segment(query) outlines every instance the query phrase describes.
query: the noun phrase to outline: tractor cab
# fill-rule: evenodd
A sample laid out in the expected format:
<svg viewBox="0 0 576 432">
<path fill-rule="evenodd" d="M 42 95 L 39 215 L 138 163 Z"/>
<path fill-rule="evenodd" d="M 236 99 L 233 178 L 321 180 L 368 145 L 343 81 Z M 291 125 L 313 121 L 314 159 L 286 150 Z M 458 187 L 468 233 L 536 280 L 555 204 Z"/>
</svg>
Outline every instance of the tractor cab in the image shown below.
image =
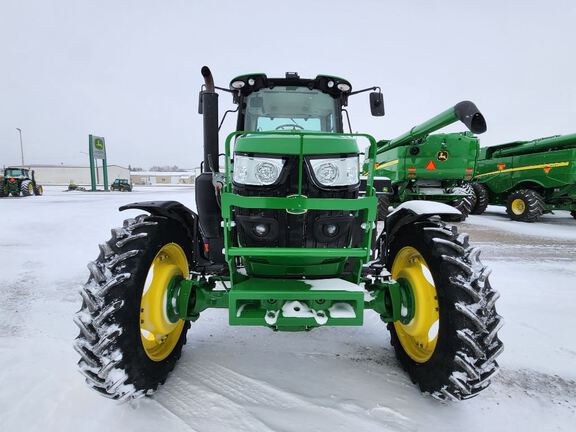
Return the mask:
<svg viewBox="0 0 576 432">
<path fill-rule="evenodd" d="M 230 83 L 230 89 L 235 92 L 234 100 L 240 107 L 238 115 L 237 130 L 250 131 L 256 131 L 299 130 L 311 132 L 330 132 L 339 133 L 343 132 L 342 110 L 347 104 L 348 96 L 351 91 L 351 84 L 344 79 L 328 76 L 320 75 L 313 79 L 301 79 L 297 73 L 287 73 L 285 78 L 269 78 L 263 74 L 245 75 L 234 78 Z"/>
<path fill-rule="evenodd" d="M 24 168 L 9 167 L 5 169 L 4 176 L 6 178 L 21 179 L 30 177 L 29 170 Z"/>
</svg>

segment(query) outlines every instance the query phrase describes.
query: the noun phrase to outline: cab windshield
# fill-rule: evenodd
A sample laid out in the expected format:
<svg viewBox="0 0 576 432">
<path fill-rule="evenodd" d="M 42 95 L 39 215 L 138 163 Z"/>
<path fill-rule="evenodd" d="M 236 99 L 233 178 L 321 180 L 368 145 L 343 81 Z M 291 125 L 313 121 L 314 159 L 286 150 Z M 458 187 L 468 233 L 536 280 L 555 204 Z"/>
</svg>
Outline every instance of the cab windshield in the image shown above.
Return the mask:
<svg viewBox="0 0 576 432">
<path fill-rule="evenodd" d="M 329 95 L 318 90 L 295 86 L 277 86 L 271 89 L 263 89 L 247 96 L 246 101 L 244 130 L 267 131 L 273 131 L 278 130 L 291 131 L 295 130 L 323 132 L 337 132 L 336 123 L 337 101 Z"/>
<path fill-rule="evenodd" d="M 25 170 L 13 168 L 11 169 L 7 169 L 6 172 L 6 177 L 16 177 L 25 176 L 24 171 Z"/>
</svg>

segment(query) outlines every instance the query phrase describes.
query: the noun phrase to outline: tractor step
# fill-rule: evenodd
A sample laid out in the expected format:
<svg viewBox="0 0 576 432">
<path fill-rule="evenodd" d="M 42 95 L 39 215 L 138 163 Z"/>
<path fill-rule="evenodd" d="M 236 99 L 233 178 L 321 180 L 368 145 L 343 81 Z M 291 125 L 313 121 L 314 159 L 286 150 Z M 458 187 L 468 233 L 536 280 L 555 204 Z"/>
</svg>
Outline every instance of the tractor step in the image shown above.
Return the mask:
<svg viewBox="0 0 576 432">
<path fill-rule="evenodd" d="M 339 278 L 306 280 L 296 279 L 280 279 L 250 278 L 236 284 L 229 294 L 229 325 L 269 326 L 277 330 L 298 331 L 326 325 L 331 326 L 359 326 L 363 324 L 364 304 L 364 287 Z"/>
</svg>

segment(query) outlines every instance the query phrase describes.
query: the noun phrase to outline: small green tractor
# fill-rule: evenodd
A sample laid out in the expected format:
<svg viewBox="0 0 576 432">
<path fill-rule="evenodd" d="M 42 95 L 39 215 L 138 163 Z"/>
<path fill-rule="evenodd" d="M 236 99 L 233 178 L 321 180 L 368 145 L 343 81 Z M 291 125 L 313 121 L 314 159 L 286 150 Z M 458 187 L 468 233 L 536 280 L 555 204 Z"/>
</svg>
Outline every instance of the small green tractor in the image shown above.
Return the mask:
<svg viewBox="0 0 576 432">
<path fill-rule="evenodd" d="M 463 217 L 457 209 L 440 203 L 424 201 L 405 202 L 387 216 L 383 233 L 375 235 L 377 200 L 373 183 L 378 146 L 373 136 L 344 132 L 342 113 L 350 97 L 376 88 L 353 91 L 348 80 L 323 74 L 308 80 L 292 72 L 281 78 L 271 78 L 262 73 L 237 76 L 228 88 L 216 87 L 209 68 L 203 67 L 204 84 L 199 97 L 204 130 L 204 171 L 195 179 L 196 213 L 175 201 L 125 204 L 120 210 L 140 209 L 146 213 L 126 220 L 100 248 L 99 257 L 88 265 L 90 277 L 81 290 L 82 306 L 73 319 L 80 330 L 74 346 L 80 356 L 79 369 L 89 386 L 108 398 L 126 400 L 152 394 L 166 380 L 179 358 L 189 329 L 208 308 L 226 309 L 230 326 L 264 326 L 276 331 L 307 331 L 324 326 L 362 326 L 365 312 L 377 313 L 387 326 L 398 361 L 421 390 L 443 401 L 471 398 L 487 387 L 498 370 L 496 359 L 504 347 L 497 334 L 503 322 L 494 308 L 498 295 L 488 281 L 489 272 L 479 259 L 480 251 L 469 244 L 468 237 L 444 221 Z M 218 91 L 230 93 L 237 108 L 236 130 L 228 135 L 224 144 L 225 172 L 219 172 Z M 483 123 L 483 118 L 474 110 L 452 109 L 445 122 Z M 368 171 L 364 194 L 360 196 L 360 139 L 369 142 Z M 384 115 L 382 93 L 370 92 L 371 114 Z"/>
<path fill-rule="evenodd" d="M 43 191 L 43 187 L 36 182 L 34 171 L 25 168 L 15 167 L 9 167 L 4 169 L 4 176 L 1 184 L 0 185 L 0 196 L 9 196 L 11 195 L 15 197 L 22 196 L 42 195 Z"/>
<path fill-rule="evenodd" d="M 555 136 L 528 141 L 522 141 L 482 148 L 479 156 L 473 185 L 476 195 L 476 203 L 473 213 L 480 214 L 484 212 L 488 204 L 505 205 L 507 213 L 512 220 L 527 222 L 534 222 L 539 220 L 543 214 L 558 210 L 568 210 L 576 219 L 576 134 Z"/>
<path fill-rule="evenodd" d="M 470 101 L 461 103 L 428 121 L 411 129 L 408 133 L 391 140 L 385 140 L 377 142 L 377 155 L 374 167 L 376 176 L 390 179 L 391 187 L 388 194 L 378 193 L 378 220 L 385 220 L 390 204 L 395 205 L 411 200 L 429 200 L 449 204 L 460 210 L 464 217 L 468 216 L 475 204 L 475 195 L 470 183 L 474 172 L 479 146 L 478 138 L 470 132 L 428 135 L 431 133 L 451 123 L 454 116 L 459 114 L 463 119 L 467 112 L 478 112 L 475 106 Z M 475 133 L 483 133 L 486 129 L 485 121 L 478 115 L 476 123 L 467 125 Z M 368 168 L 368 160 L 364 164 L 364 174 Z"/>
<path fill-rule="evenodd" d="M 113 191 L 130 192 L 132 191 L 132 185 L 128 179 L 115 179 L 113 183 L 110 185 L 110 189 Z"/>
</svg>

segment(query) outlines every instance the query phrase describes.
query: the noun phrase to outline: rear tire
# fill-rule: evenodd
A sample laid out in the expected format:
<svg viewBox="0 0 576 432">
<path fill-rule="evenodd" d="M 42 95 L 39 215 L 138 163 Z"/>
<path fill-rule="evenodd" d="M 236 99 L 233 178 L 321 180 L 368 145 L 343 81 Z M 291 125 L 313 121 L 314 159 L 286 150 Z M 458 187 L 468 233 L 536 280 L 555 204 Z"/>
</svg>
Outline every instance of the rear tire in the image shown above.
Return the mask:
<svg viewBox="0 0 576 432">
<path fill-rule="evenodd" d="M 112 229 L 112 238 L 99 247 L 101 251 L 96 261 L 89 263 L 90 277 L 80 292 L 83 299 L 81 310 L 73 317 L 80 330 L 73 347 L 81 356 L 78 365 L 89 386 L 108 398 L 126 400 L 150 395 L 165 381 L 180 357 L 190 323 L 179 321 L 176 327 L 180 333 L 170 333 L 155 342 L 154 349 L 163 347 L 166 340 L 168 350 L 158 353 L 144 345 L 150 334 L 142 331 L 142 323 L 149 317 L 144 314 L 142 298 L 156 278 L 156 273 L 151 272 L 152 264 L 167 258 L 158 254 L 167 246 L 182 250 L 188 257 L 191 249 L 187 236 L 180 224 L 166 218 L 141 215 L 134 219 L 125 220 L 123 228 Z M 154 305 L 165 309 L 166 305 Z M 187 279 L 188 273 L 181 276 Z M 183 262 L 190 262 L 185 257 Z"/>
<path fill-rule="evenodd" d="M 36 185 L 36 187 L 34 189 L 34 195 L 39 196 L 43 195 L 43 186 L 41 185 Z"/>
<path fill-rule="evenodd" d="M 474 190 L 471 185 L 466 183 L 460 186 L 453 188 L 453 192 L 462 195 L 466 195 L 465 197 L 455 200 L 449 203 L 452 206 L 457 209 L 463 214 L 464 218 L 468 217 L 475 205 L 475 195 Z"/>
<path fill-rule="evenodd" d="M 420 292 L 422 301 L 416 296 L 414 318 L 406 325 L 399 322 L 387 324 L 397 358 L 414 383 L 419 385 L 420 390 L 442 400 L 459 400 L 473 397 L 488 386 L 492 377 L 498 372 L 498 365 L 495 360 L 503 350 L 503 345 L 497 334 L 503 323 L 494 306 L 499 294 L 491 288 L 488 280 L 489 270 L 480 262 L 478 249 L 470 247 L 467 234 L 458 235 L 456 228 L 447 226 L 437 218 L 404 226 L 396 235 L 391 245 L 388 266 L 393 278 L 402 279 L 410 282 L 411 275 L 419 274 L 410 285 L 421 279 L 419 290 L 412 289 L 413 293 Z M 398 262 L 402 263 L 407 251 L 416 251 L 407 262 L 412 263 L 398 270 Z M 429 316 L 437 320 L 429 327 L 425 325 L 417 332 L 420 323 L 430 322 Z M 410 331 L 417 335 L 411 340 Z"/>
<path fill-rule="evenodd" d="M 571 211 L 571 213 L 570 213 L 573 218 L 576 219 L 576 211 Z"/>
<path fill-rule="evenodd" d="M 20 189 L 22 196 L 30 196 L 34 194 L 34 190 L 33 186 L 32 181 L 28 180 L 24 180 L 21 184 Z"/>
<path fill-rule="evenodd" d="M 484 213 L 487 208 L 489 204 L 489 197 L 487 188 L 482 184 L 474 181 L 471 185 L 475 195 L 475 204 L 472 209 L 471 214 L 480 215 Z"/>
<path fill-rule="evenodd" d="M 539 220 L 544 212 L 545 206 L 543 197 L 536 191 L 529 189 L 521 189 L 510 194 L 507 201 L 506 210 L 509 217 L 513 220 L 527 222 L 535 222 Z"/>
</svg>

